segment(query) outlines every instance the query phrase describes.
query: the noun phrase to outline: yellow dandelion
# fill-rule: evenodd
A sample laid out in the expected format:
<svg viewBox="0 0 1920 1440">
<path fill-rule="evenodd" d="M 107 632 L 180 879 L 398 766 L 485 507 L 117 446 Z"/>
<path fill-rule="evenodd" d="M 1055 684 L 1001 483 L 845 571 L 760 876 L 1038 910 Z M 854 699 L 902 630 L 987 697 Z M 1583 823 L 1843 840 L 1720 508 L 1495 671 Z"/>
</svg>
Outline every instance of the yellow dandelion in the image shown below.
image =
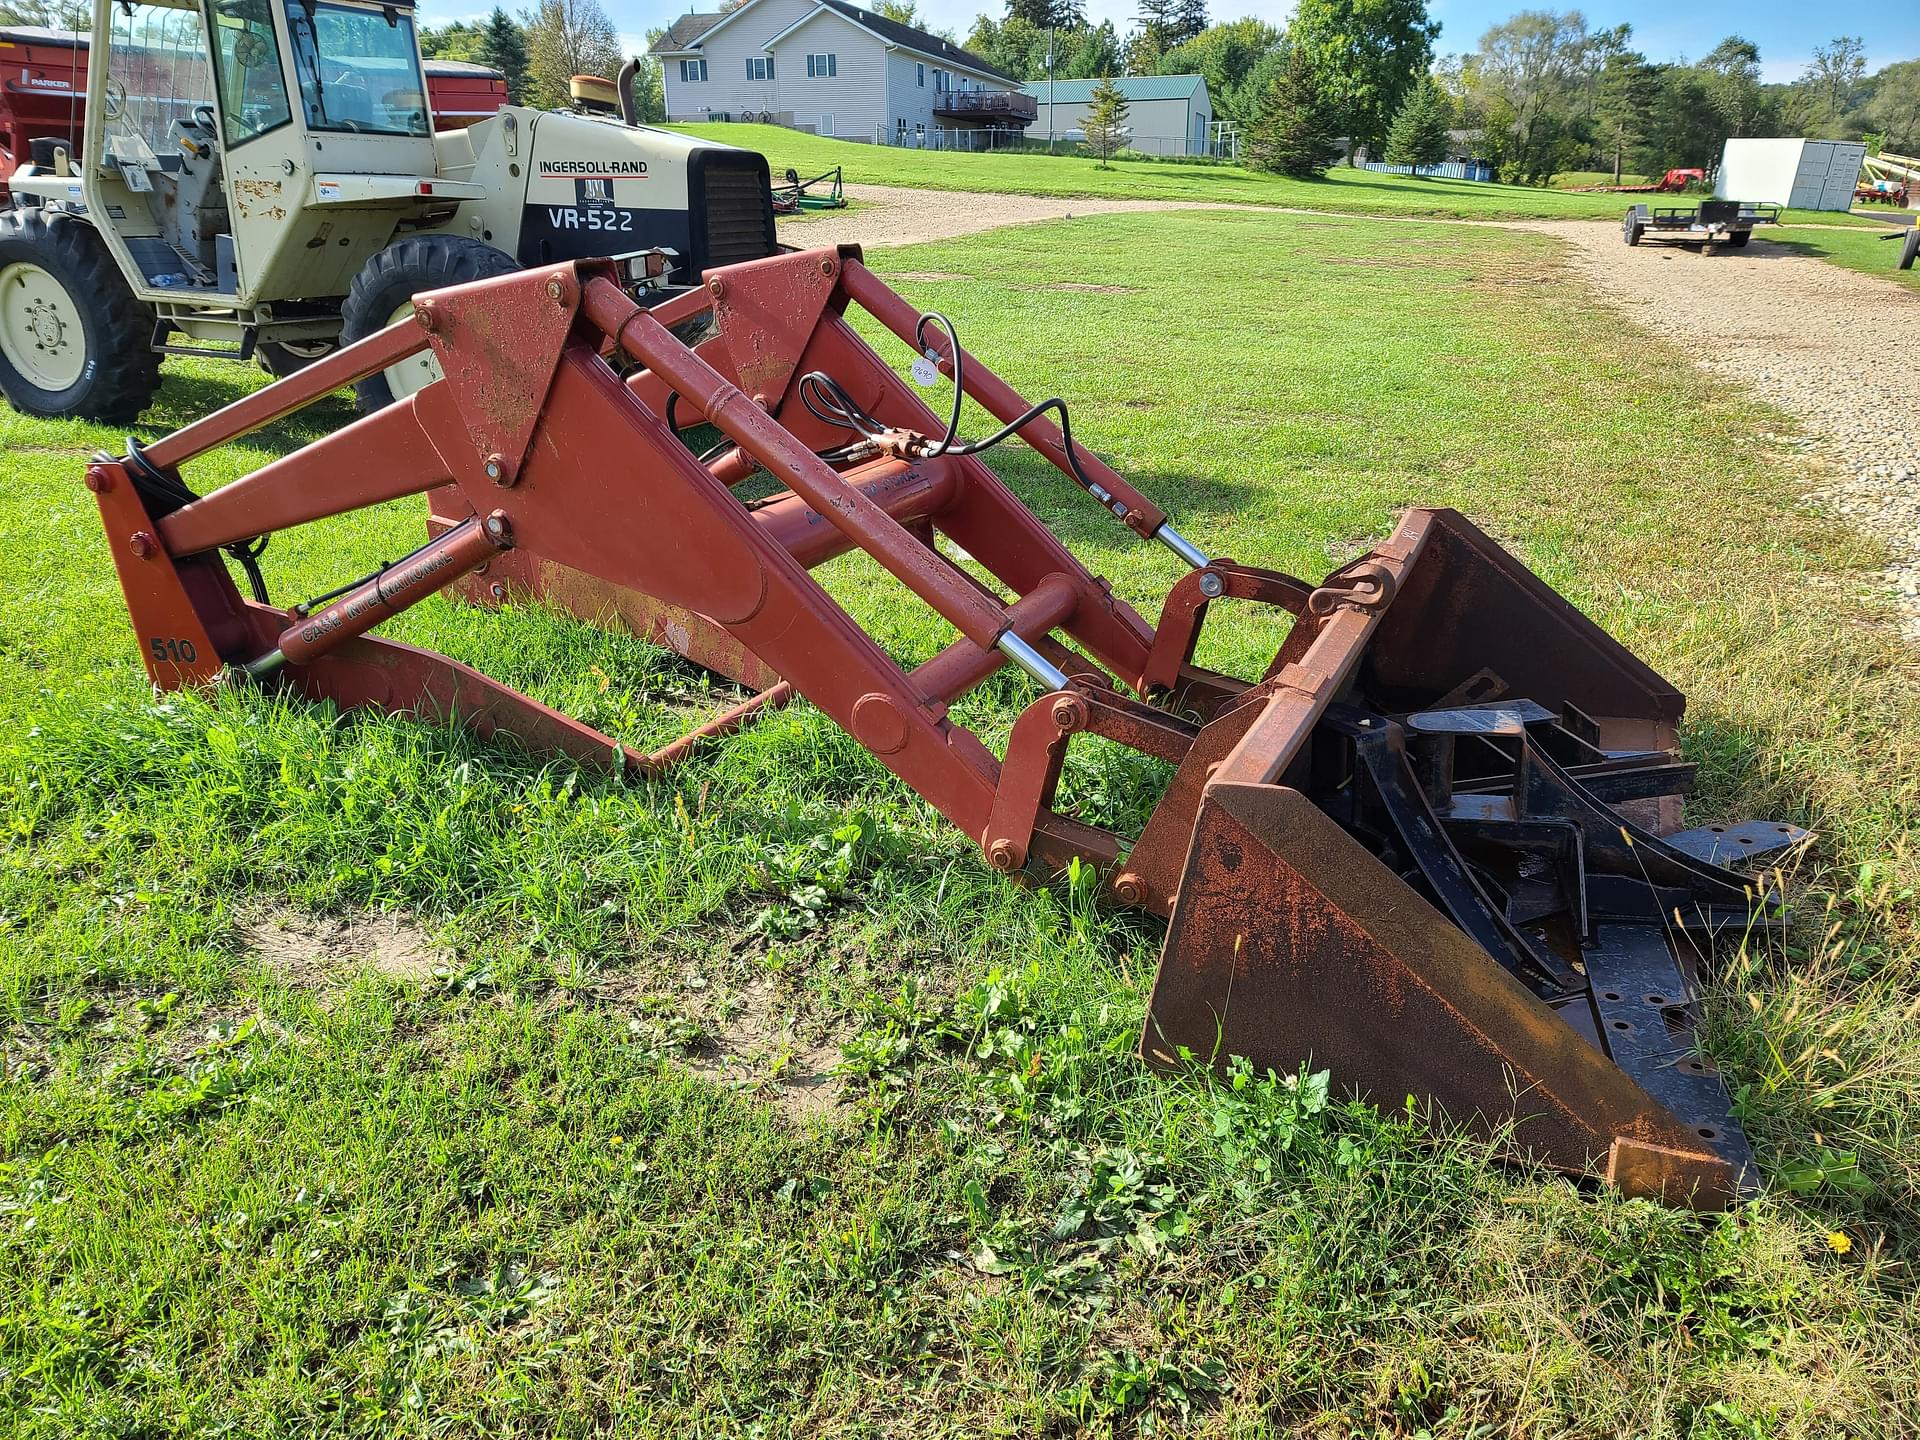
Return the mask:
<svg viewBox="0 0 1920 1440">
<path fill-rule="evenodd" d="M 1827 1237 L 1827 1243 L 1830 1250 L 1835 1254 L 1844 1255 L 1850 1252 L 1853 1247 L 1853 1241 L 1850 1235 L 1842 1231 L 1831 1231 Z"/>
<path fill-rule="evenodd" d="M 608 1137 L 608 1144 L 612 1147 L 620 1147 L 624 1142 L 623 1137 L 617 1133 Z"/>
</svg>

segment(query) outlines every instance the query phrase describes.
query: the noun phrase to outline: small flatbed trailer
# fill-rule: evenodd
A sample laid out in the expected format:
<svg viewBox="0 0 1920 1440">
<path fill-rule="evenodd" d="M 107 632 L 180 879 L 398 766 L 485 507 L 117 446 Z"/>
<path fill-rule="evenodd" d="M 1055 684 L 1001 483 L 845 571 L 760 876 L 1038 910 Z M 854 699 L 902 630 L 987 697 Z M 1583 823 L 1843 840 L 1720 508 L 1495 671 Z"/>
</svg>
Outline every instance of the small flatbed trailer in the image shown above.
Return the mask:
<svg viewBox="0 0 1920 1440">
<path fill-rule="evenodd" d="M 1706 254 L 1721 246 L 1739 248 L 1746 246 L 1756 225 L 1780 223 L 1781 205 L 1713 199 L 1691 206 L 1649 206 L 1641 203 L 1629 207 L 1622 224 L 1624 240 L 1631 247 L 1649 238 L 1672 244 L 1698 247 Z"/>
</svg>

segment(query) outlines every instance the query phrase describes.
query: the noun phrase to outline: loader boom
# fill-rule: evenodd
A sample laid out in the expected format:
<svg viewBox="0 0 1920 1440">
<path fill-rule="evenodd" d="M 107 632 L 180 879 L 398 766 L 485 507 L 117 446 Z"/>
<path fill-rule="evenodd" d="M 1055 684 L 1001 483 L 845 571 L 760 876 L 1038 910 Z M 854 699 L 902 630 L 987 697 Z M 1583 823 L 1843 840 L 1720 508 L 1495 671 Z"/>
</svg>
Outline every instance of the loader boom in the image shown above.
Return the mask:
<svg viewBox="0 0 1920 1440">
<path fill-rule="evenodd" d="M 1060 401 L 1030 405 L 963 348 L 949 321 L 914 311 L 847 248 L 785 254 L 709 272 L 701 289 L 645 312 L 595 263 L 550 266 L 422 296 L 415 316 L 167 438 L 89 468 L 148 672 L 164 688 L 237 676 L 339 703 L 451 719 L 629 775 L 655 775 L 797 694 L 821 709 L 980 846 L 993 869 L 1041 878 L 1076 859 L 1097 869 L 1112 899 L 1171 917 L 1141 1048 L 1150 1063 L 1330 1064 L 1338 1081 L 1393 1104 L 1409 1093 L 1549 1164 L 1683 1204 L 1725 1205 L 1755 1180 L 1721 1080 L 1693 1046 L 1694 964 L 1719 929 L 1777 922 L 1776 896 L 1715 860 L 1729 831 L 1669 832 L 1692 771 L 1671 754 L 1682 697 L 1458 515 L 1412 510 L 1388 541 L 1316 584 L 1199 552 L 1149 499 L 1079 444 Z M 445 587 L 483 605 L 525 595 L 626 624 L 756 692 L 702 729 L 653 754 L 641 754 L 450 659 L 368 634 L 380 621 Z M 280 529 L 420 492 L 430 494 L 430 539 L 400 563 L 292 610 L 240 596 L 220 555 Z M 1152 626 L 1079 562 L 979 457 L 1015 437 L 1043 455 L 1135 534 L 1162 542 L 1188 567 Z M 202 499 L 179 483 L 182 463 L 429 346 L 445 378 Z M 1166 760 L 1176 774 L 1140 837 L 1109 833 L 1055 808 L 1067 746 L 1090 733 Z M 820 586 L 811 569 L 858 548 L 956 632 L 938 655 L 904 669 Z M 1274 606 L 1295 618 L 1268 673 L 1250 680 L 1209 672 L 1191 660 L 1210 605 L 1224 601 Z M 1008 663 L 1040 686 L 997 757 L 948 707 Z M 846 319 L 856 305 L 951 381 L 952 414 L 937 416 Z M 958 438 L 961 392 L 1003 427 L 979 442 Z M 1775 825 L 1742 837 L 1752 855 L 1801 844 L 1806 832 Z M 677 432 L 704 422 L 726 436 L 725 448 L 697 457 Z M 745 503 L 732 487 L 763 470 L 784 489 Z M 712 329 L 691 348 L 675 336 L 704 311 Z M 996 583 L 981 583 L 942 545 L 966 552 Z"/>
</svg>

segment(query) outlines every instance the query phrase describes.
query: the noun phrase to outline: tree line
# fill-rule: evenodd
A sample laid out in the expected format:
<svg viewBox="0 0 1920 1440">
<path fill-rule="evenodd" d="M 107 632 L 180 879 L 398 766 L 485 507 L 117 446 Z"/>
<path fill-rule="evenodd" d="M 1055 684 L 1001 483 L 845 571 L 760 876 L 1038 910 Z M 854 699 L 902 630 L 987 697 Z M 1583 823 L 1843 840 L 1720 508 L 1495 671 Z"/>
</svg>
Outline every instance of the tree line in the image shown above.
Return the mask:
<svg viewBox="0 0 1920 1440">
<path fill-rule="evenodd" d="M 597 75 L 612 81 L 629 58 L 638 61 L 632 85 L 638 118 L 647 123 L 666 119 L 660 65 L 646 54 L 631 58 L 622 52 L 617 32 L 598 0 L 541 0 L 535 8 L 515 15 L 497 6 L 486 20 L 423 27 L 420 32 L 421 51 L 428 57 L 480 63 L 502 72 L 511 102 L 541 108 L 563 108 L 570 103 L 570 80 L 577 75 Z"/>
<path fill-rule="evenodd" d="M 1868 74 L 1861 40 L 1842 36 L 1819 48 L 1802 76 L 1784 85 L 1763 82 L 1758 47 L 1732 35 L 1698 59 L 1653 60 L 1633 47 L 1631 26 L 1592 28 L 1580 11 L 1527 10 L 1487 29 L 1472 52 L 1435 57 L 1436 26 L 1422 0 L 1303 0 L 1284 29 L 1250 18 L 1212 24 L 1203 0 L 1142 0 L 1134 26 L 1122 36 L 1110 22 L 1087 23 L 1082 0 L 1010 0 L 1002 17 L 979 16 L 964 44 L 999 69 L 1023 81 L 1185 73 L 1204 76 L 1218 118 L 1237 123 L 1248 163 L 1304 174 L 1319 173 L 1343 153 L 1424 166 L 1456 154 L 1487 160 L 1505 181 L 1538 182 L 1575 170 L 1652 173 L 1715 162 L 1728 137 L 1773 135 L 1863 139 L 1902 153 L 1920 152 L 1920 60 L 1902 61 Z"/>
<path fill-rule="evenodd" d="M 1569 170 L 1651 174 L 1714 162 L 1728 137 L 1775 135 L 1861 139 L 1900 153 L 1920 153 L 1920 60 L 1901 61 L 1868 74 L 1861 40 L 1843 36 L 1817 48 L 1803 76 L 1785 84 L 1762 81 L 1759 49 L 1741 36 L 1729 36 L 1698 59 L 1653 60 L 1633 46 L 1630 26 L 1592 27 L 1580 11 L 1525 10 L 1487 29 L 1472 52 L 1435 56 L 1438 28 L 1422 0 L 1301 0 L 1284 29 L 1250 18 L 1214 23 L 1203 0 L 1141 0 L 1135 22 L 1123 35 L 1111 21 L 1089 22 L 1083 0 L 1008 0 L 1002 16 L 979 15 L 965 39 L 935 30 L 1019 81 L 1197 73 L 1205 78 L 1217 118 L 1239 126 L 1242 158 L 1253 167 L 1319 174 L 1344 154 L 1425 166 L 1455 155 L 1486 160 L 1504 180 L 1540 183 Z M 476 61 L 502 71 L 515 103 L 564 107 L 573 74 L 615 75 L 627 58 L 599 0 L 542 0 L 531 10 L 422 29 L 422 49 L 430 56 Z M 640 55 L 633 90 L 642 119 L 665 119 L 660 66 Z M 873 9 L 903 23 L 925 27 L 913 0 L 879 0 Z M 1101 149 L 1125 137 L 1107 105 Z"/>
</svg>

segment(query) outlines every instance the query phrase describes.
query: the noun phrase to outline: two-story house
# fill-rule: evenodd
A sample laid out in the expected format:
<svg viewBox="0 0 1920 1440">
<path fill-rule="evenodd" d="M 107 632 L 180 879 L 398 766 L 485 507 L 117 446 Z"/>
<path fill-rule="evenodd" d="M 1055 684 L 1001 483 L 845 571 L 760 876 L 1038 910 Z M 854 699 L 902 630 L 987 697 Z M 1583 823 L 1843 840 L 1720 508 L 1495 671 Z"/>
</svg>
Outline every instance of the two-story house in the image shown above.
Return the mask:
<svg viewBox="0 0 1920 1440">
<path fill-rule="evenodd" d="M 830 136 L 891 144 L 928 145 L 984 138 L 970 132 L 1025 129 L 1037 112 L 1036 102 L 1014 80 L 952 42 L 840 0 L 747 0 L 724 14 L 687 14 L 675 21 L 651 49 L 663 66 L 665 104 L 669 121 L 762 120 Z"/>
</svg>

